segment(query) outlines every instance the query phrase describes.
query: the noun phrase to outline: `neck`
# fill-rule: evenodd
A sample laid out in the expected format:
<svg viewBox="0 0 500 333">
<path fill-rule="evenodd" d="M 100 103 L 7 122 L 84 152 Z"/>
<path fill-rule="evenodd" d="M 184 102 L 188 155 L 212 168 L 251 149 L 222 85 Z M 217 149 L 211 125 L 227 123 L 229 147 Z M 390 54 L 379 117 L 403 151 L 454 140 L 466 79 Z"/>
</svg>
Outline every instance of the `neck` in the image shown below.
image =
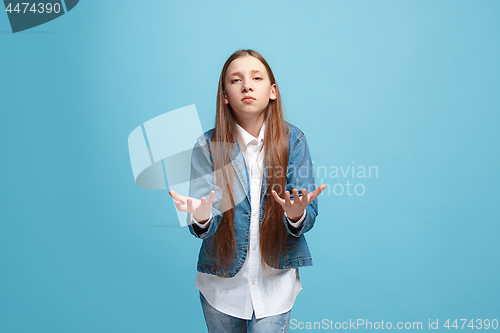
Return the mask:
<svg viewBox="0 0 500 333">
<path fill-rule="evenodd" d="M 250 118 L 241 117 L 235 120 L 237 121 L 237 122 L 243 129 L 256 138 L 258 137 L 261 128 L 263 123 L 264 123 L 264 112 L 262 112 L 259 116 Z"/>
</svg>

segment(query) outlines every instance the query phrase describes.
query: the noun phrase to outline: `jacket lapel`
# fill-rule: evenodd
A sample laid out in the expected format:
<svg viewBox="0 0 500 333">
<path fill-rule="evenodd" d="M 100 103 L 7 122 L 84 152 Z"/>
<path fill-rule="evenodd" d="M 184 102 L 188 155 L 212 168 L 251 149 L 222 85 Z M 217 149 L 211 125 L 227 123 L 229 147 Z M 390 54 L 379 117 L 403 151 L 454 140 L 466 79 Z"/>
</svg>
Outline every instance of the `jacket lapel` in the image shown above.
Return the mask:
<svg viewBox="0 0 500 333">
<path fill-rule="evenodd" d="M 266 162 L 264 161 L 263 175 L 262 180 L 262 184 L 260 198 L 261 206 L 265 203 L 266 199 L 264 195 L 267 187 L 267 181 L 266 166 Z"/>
<path fill-rule="evenodd" d="M 231 161 L 234 168 L 237 176 L 242 186 L 249 204 L 250 204 L 250 200 L 249 181 L 248 171 L 244 160 L 243 153 L 236 139 L 232 146 L 230 156 Z"/>
</svg>

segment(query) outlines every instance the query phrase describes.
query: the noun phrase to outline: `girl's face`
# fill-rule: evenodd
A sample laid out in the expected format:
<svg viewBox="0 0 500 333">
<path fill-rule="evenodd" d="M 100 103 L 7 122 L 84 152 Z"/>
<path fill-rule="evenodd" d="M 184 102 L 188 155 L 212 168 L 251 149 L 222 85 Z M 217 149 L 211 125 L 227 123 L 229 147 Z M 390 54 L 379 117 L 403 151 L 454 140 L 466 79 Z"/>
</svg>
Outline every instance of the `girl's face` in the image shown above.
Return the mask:
<svg viewBox="0 0 500 333">
<path fill-rule="evenodd" d="M 271 85 L 266 68 L 259 59 L 249 55 L 247 55 L 236 59 L 231 62 L 226 71 L 224 101 L 231 106 L 238 120 L 242 117 L 246 118 L 253 115 L 257 117 L 268 107 L 269 100 L 276 100 L 276 84 Z"/>
</svg>

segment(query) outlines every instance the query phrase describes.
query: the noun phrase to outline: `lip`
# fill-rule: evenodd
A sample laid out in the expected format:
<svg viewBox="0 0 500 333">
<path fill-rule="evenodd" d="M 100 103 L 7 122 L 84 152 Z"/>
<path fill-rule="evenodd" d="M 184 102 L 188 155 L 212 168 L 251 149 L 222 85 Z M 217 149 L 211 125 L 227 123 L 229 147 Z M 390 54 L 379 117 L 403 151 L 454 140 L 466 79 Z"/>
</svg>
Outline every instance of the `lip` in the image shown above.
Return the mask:
<svg viewBox="0 0 500 333">
<path fill-rule="evenodd" d="M 250 102 L 255 100 L 256 99 L 251 96 L 246 96 L 240 101 L 246 102 Z"/>
</svg>

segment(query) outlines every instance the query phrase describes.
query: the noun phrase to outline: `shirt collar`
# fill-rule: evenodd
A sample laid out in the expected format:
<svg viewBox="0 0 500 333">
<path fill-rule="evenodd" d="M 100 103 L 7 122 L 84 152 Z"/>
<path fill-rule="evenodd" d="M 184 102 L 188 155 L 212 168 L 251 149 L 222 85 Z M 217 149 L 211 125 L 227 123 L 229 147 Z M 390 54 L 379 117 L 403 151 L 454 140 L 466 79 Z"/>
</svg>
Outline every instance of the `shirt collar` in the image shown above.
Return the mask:
<svg viewBox="0 0 500 333">
<path fill-rule="evenodd" d="M 245 147 L 251 142 L 255 140 L 258 144 L 264 141 L 264 137 L 265 123 L 263 123 L 259 132 L 258 138 L 256 138 L 245 130 L 240 125 L 236 123 L 236 125 L 238 132 L 239 133 Z"/>
</svg>

